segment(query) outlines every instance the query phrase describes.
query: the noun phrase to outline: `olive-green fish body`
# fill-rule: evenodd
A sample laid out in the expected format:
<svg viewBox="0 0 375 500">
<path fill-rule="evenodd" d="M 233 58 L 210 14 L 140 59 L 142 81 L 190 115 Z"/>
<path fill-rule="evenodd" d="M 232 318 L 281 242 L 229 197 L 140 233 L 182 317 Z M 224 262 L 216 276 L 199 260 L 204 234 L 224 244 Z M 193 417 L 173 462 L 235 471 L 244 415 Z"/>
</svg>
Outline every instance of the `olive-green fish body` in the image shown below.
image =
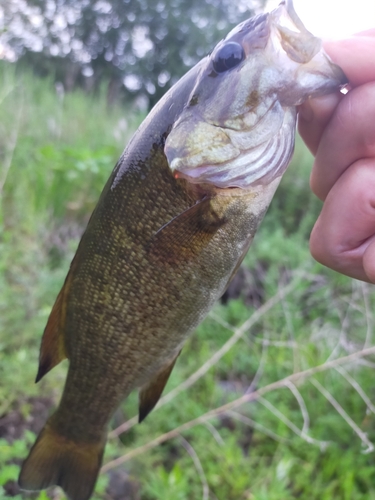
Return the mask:
<svg viewBox="0 0 375 500">
<path fill-rule="evenodd" d="M 307 32 L 296 16 L 290 2 L 283 2 L 274 12 L 248 20 L 239 26 L 165 95 L 136 132 L 109 179 L 80 243 L 64 285 L 52 310 L 42 341 L 38 380 L 65 357 L 69 359 L 68 375 L 60 404 L 40 434 L 21 470 L 20 485 L 26 489 L 41 489 L 53 484 L 61 485 L 71 500 L 87 500 L 91 495 L 101 463 L 108 423 L 121 400 L 136 388 L 140 389 L 139 417 L 142 421 L 156 404 L 185 341 L 225 290 L 245 255 L 270 202 L 293 151 L 297 105 L 309 96 L 333 91 L 345 82 L 344 75 L 322 52 L 320 41 Z"/>
<path fill-rule="evenodd" d="M 113 189 L 110 197 L 104 196 L 100 202 L 79 247 L 74 263 L 67 303 L 65 330 L 65 343 L 70 365 L 66 387 L 58 412 L 60 429 L 67 428 L 66 435 L 77 434 L 77 438 L 100 435 L 119 402 L 132 390 L 145 384 L 167 361 L 176 357 L 187 337 L 202 320 L 220 295 L 224 292 L 235 269 L 244 256 L 273 195 L 278 180 L 266 186 L 259 186 L 245 192 L 235 189 L 198 200 L 186 190 L 184 181 L 176 182 L 170 175 L 169 168 L 162 150 L 151 148 L 150 160 L 137 165 L 137 174 L 126 173 Z M 143 168 L 145 172 L 139 194 L 132 181 L 132 174 L 137 179 Z M 124 199 L 132 198 L 131 193 L 136 193 L 135 202 L 123 203 Z M 79 394 L 74 388 L 79 386 Z"/>
</svg>

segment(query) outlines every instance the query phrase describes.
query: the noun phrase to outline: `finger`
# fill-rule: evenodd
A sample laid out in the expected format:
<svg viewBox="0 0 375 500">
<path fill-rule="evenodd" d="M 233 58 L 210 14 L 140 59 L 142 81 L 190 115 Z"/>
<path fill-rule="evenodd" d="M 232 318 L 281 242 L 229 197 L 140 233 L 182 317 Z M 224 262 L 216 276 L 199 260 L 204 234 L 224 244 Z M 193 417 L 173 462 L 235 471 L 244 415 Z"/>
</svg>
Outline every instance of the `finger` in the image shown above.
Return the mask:
<svg viewBox="0 0 375 500">
<path fill-rule="evenodd" d="M 375 81 L 361 86 L 352 90 L 341 100 L 321 138 L 317 151 L 311 178 L 311 187 L 313 191 L 320 199 L 324 200 L 330 190 L 338 179 L 349 166 L 361 158 L 375 158 Z"/>
<path fill-rule="evenodd" d="M 310 249 L 314 258 L 321 263 L 337 271 L 352 277 L 366 281 L 375 282 L 375 159 L 362 159 L 346 170 L 328 194 L 321 213 L 313 229 L 310 240 Z"/>
<path fill-rule="evenodd" d="M 368 82 L 375 81 L 375 28 L 346 39 L 340 40 L 328 40 L 324 41 L 324 48 L 333 61 L 341 67 L 348 78 L 351 86 L 358 86 Z"/>
<path fill-rule="evenodd" d="M 373 28 L 360 32 L 356 33 L 353 35 L 351 36 L 355 37 L 366 36 L 372 37 L 375 37 L 375 28 Z"/>
<path fill-rule="evenodd" d="M 336 64 L 340 65 L 351 82 L 352 87 L 368 82 L 375 81 L 375 28 L 358 34 L 343 40 L 326 40 L 324 43 L 324 48 Z M 343 97 L 340 93 L 330 94 L 330 95 L 308 100 L 300 107 L 298 128 L 301 135 L 313 155 L 315 156 L 320 139 L 327 124 L 335 108 Z"/>
<path fill-rule="evenodd" d="M 364 253 L 363 260 L 363 267 L 366 275 L 371 283 L 375 283 L 375 242 L 373 239 L 369 244 L 367 248 Z"/>
<path fill-rule="evenodd" d="M 320 140 L 325 128 L 338 104 L 344 96 L 339 92 L 330 94 L 305 101 L 299 108 L 298 121 L 298 130 L 300 134 L 310 151 L 315 157 Z"/>
</svg>

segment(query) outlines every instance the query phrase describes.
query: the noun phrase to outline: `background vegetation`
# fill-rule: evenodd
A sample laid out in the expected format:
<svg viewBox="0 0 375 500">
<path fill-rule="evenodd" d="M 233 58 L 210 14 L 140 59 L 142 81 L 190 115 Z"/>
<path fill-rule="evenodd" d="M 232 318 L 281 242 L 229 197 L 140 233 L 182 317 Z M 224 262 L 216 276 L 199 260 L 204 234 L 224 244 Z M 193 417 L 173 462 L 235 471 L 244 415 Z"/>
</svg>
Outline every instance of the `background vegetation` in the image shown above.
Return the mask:
<svg viewBox="0 0 375 500">
<path fill-rule="evenodd" d="M 264 5 L 265 0 L 252 0 L 250 7 L 247 0 L 205 0 L 94 0 L 0 0 L 0 58 L 3 50 L 6 57 L 21 62 L 40 74 L 48 74 L 64 84 L 65 89 L 71 90 L 78 86 L 90 90 L 97 90 L 100 85 L 107 84 L 107 101 L 113 103 L 119 98 L 137 98 L 150 107 L 191 67 L 210 51 L 236 24 L 252 15 Z"/>
<path fill-rule="evenodd" d="M 134 393 L 116 413 L 104 461 L 105 466 L 96 489 L 94 500 L 188 500 L 201 498 L 214 500 L 375 499 L 374 458 L 374 362 L 362 351 L 373 347 L 375 293 L 372 286 L 345 278 L 314 263 L 308 251 L 308 235 L 321 206 L 307 188 L 311 158 L 299 141 L 294 160 L 284 179 L 240 273 L 229 293 L 186 344 L 168 385 L 162 403 L 141 426 L 133 426 L 138 397 Z M 59 488 L 36 494 L 20 493 L 15 482 L 21 462 L 48 414 L 59 400 L 67 366 L 65 361 L 38 384 L 34 384 L 41 335 L 55 297 L 59 291 L 80 236 L 103 185 L 129 137 L 143 118 L 129 106 L 116 105 L 108 110 L 104 86 L 94 97 L 77 90 L 65 95 L 60 86 L 55 87 L 53 78 L 40 79 L 5 62 L 0 69 L 0 498 L 64 499 Z M 120 465 L 112 461 L 127 454 Z M 126 433 L 117 429 L 125 422 Z M 228 404 L 222 411 L 211 411 Z"/>
</svg>

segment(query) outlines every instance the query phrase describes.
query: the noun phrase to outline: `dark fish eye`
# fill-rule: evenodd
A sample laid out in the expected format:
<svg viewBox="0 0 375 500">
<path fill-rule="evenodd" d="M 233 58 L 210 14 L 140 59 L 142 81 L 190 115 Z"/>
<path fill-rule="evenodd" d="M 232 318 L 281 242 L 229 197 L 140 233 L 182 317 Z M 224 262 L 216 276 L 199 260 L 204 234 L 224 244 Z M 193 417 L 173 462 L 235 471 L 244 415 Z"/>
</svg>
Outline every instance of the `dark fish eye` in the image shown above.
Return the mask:
<svg viewBox="0 0 375 500">
<path fill-rule="evenodd" d="M 245 55 L 244 51 L 241 45 L 235 42 L 227 42 L 215 55 L 213 61 L 213 67 L 217 73 L 221 73 L 226 71 L 236 66 L 245 59 Z"/>
</svg>

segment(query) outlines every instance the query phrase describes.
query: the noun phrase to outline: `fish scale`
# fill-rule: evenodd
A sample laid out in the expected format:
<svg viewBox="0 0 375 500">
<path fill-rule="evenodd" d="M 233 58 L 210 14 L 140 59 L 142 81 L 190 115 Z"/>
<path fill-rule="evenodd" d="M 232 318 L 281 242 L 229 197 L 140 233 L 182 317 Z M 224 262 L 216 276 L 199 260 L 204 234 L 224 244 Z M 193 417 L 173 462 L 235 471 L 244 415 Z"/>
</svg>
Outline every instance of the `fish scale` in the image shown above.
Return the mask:
<svg viewBox="0 0 375 500">
<path fill-rule="evenodd" d="M 269 14 L 262 15 L 239 25 L 165 95 L 139 127 L 109 178 L 80 243 L 64 284 L 50 315 L 42 340 L 37 382 L 66 356 L 69 360 L 68 374 L 59 406 L 43 428 L 22 467 L 18 483 L 24 489 L 37 490 L 53 485 L 61 485 L 70 500 L 88 500 L 92 493 L 102 460 L 109 421 L 122 399 L 135 389 L 139 389 L 139 421 L 143 420 L 157 403 L 184 343 L 224 291 L 244 258 L 293 152 L 297 105 L 309 97 L 334 91 L 346 82 L 344 74 L 323 52 L 320 41 L 306 30 L 295 14 L 291 1 L 287 0 Z"/>
</svg>

